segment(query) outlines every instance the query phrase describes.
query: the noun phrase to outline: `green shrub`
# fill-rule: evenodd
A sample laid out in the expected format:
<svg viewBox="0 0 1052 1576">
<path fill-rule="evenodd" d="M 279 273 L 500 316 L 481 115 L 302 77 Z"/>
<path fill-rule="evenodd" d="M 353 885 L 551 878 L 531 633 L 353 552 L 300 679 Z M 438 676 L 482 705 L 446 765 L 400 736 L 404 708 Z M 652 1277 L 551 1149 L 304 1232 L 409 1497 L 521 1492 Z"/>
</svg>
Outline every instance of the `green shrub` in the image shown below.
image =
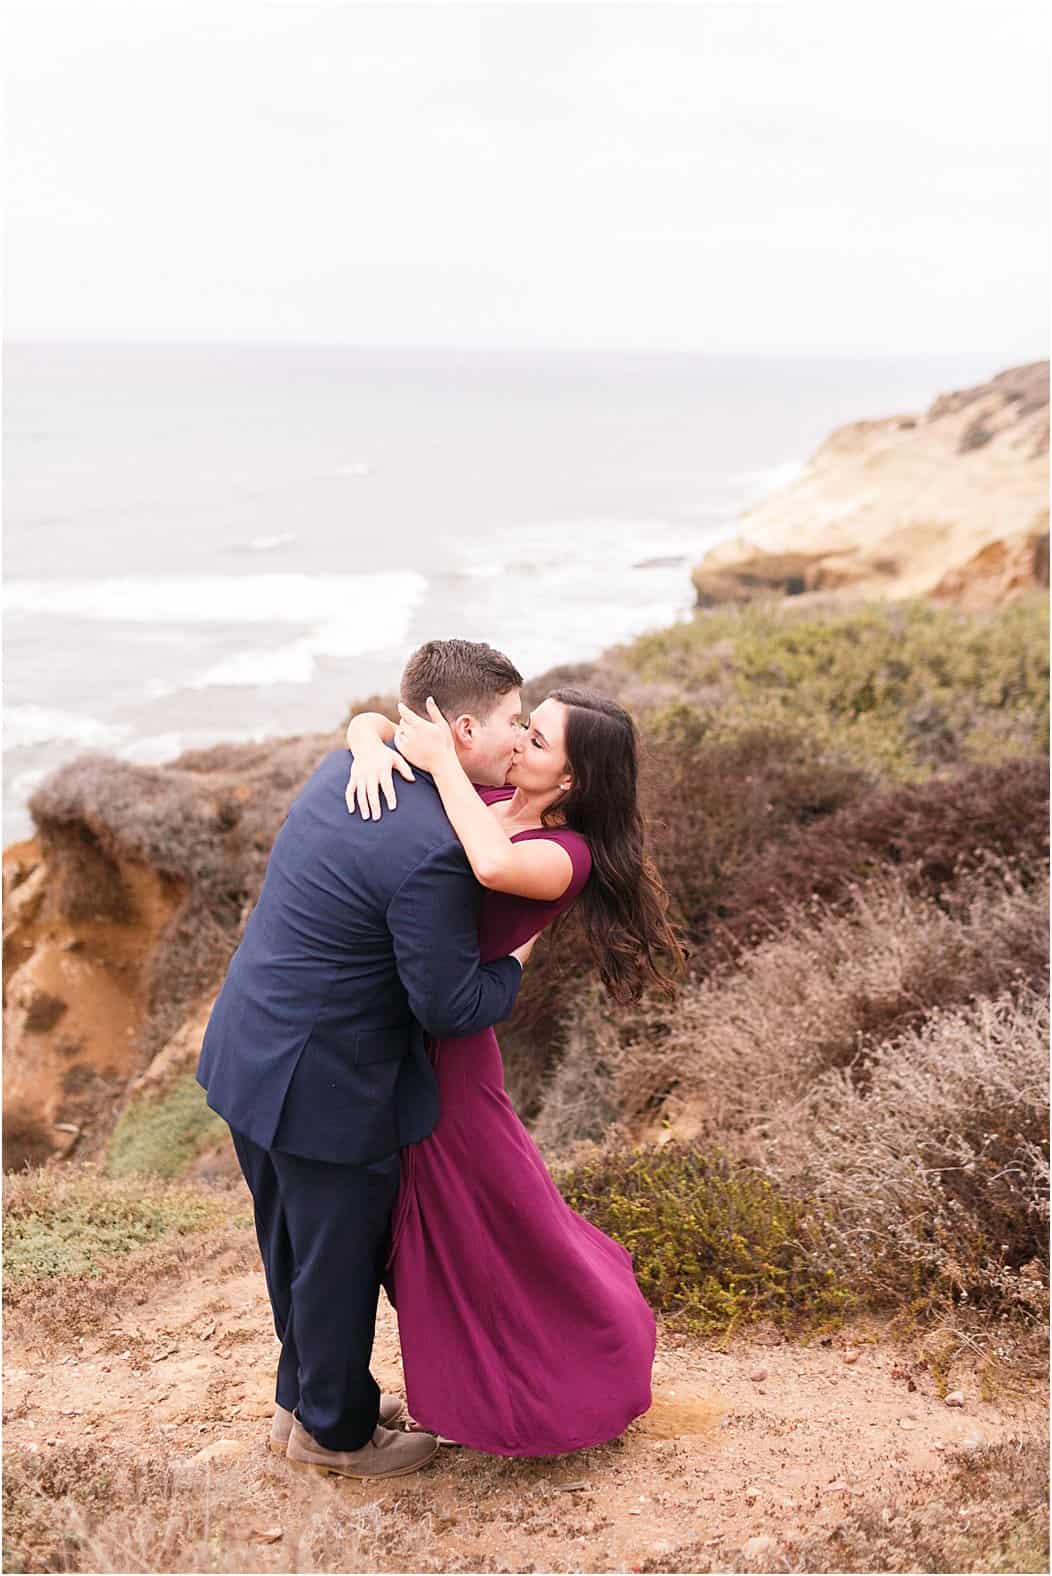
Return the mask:
<svg viewBox="0 0 1052 1576">
<path fill-rule="evenodd" d="M 110 1181 L 84 1171 L 60 1171 L 49 1167 L 8 1177 L 5 1184 L 5 1212 L 3 1230 L 5 1283 L 13 1288 L 27 1281 L 63 1276 L 92 1277 L 100 1273 L 107 1260 L 129 1253 L 171 1233 L 196 1233 L 231 1221 L 230 1206 L 189 1191 L 136 1180 Z"/>
<path fill-rule="evenodd" d="M 204 1092 L 192 1074 L 186 1074 L 173 1082 L 162 1094 L 145 1096 L 129 1104 L 122 1113 L 111 1137 L 108 1154 L 108 1172 L 116 1178 L 132 1175 L 178 1176 L 202 1149 L 224 1137 L 228 1130 L 226 1123 L 207 1107 Z"/>
<path fill-rule="evenodd" d="M 700 611 L 694 619 L 642 637 L 618 653 L 627 671 L 650 685 L 676 684 L 686 703 L 699 709 L 709 728 L 726 732 L 745 721 L 801 727 L 818 751 L 835 748 L 858 763 L 900 778 L 922 777 L 939 764 L 1047 753 L 1049 713 L 1048 599 L 1040 590 L 989 612 L 967 613 L 918 600 L 830 609 L 794 608 L 791 604 L 765 603 Z"/>
<path fill-rule="evenodd" d="M 637 1280 L 645 1297 L 672 1327 L 695 1333 L 712 1333 L 757 1320 L 797 1326 L 835 1321 L 852 1301 L 851 1294 L 822 1262 L 821 1231 L 814 1212 L 777 1192 L 753 1167 L 737 1165 L 719 1152 L 671 1142 L 661 1147 L 613 1150 L 558 1177 L 560 1190 L 573 1208 L 632 1252 Z"/>
</svg>

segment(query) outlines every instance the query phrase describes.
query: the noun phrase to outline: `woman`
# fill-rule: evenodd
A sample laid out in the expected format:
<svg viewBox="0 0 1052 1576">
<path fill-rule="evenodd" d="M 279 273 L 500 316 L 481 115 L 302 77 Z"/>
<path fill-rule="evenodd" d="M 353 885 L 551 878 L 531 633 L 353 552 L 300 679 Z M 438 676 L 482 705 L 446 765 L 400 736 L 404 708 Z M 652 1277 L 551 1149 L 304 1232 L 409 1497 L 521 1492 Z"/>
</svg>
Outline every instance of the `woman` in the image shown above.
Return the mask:
<svg viewBox="0 0 1052 1576">
<path fill-rule="evenodd" d="M 504 1091 L 500 1048 L 492 1029 L 466 1038 L 429 1042 L 440 1090 L 441 1116 L 430 1137 L 403 1150 L 402 1185 L 393 1225 L 388 1290 L 397 1307 L 409 1409 L 421 1427 L 484 1452 L 513 1456 L 551 1455 L 592 1446 L 615 1437 L 649 1406 L 656 1323 L 635 1282 L 629 1253 L 566 1205 Z M 475 789 L 457 759 L 449 726 L 431 698 L 424 719 L 400 705 L 398 726 L 375 713 L 354 717 L 347 732 L 354 759 L 347 795 L 349 809 L 379 814 L 379 787 L 393 807 L 392 769 L 428 771 L 481 886 L 480 949 L 483 961 L 508 954 L 578 903 L 600 978 L 615 1000 L 632 1001 L 648 983 L 669 990 L 669 966 L 678 967 L 683 955 L 666 917 L 667 899 L 646 853 L 637 796 L 637 739 L 631 719 L 621 706 L 585 690 L 559 689 L 534 710 L 503 788 Z"/>
</svg>

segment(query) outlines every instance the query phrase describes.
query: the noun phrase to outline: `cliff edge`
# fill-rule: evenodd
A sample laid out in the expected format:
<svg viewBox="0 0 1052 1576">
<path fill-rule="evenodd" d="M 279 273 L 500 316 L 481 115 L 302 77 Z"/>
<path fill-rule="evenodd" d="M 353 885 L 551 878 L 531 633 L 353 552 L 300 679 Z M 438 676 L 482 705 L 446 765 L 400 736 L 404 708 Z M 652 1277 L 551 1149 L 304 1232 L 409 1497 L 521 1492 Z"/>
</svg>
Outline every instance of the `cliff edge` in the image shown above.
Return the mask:
<svg viewBox="0 0 1052 1576">
<path fill-rule="evenodd" d="M 1048 586 L 1049 363 L 1045 361 L 1007 370 L 982 385 L 941 395 L 925 413 L 852 423 L 834 431 L 791 485 L 742 517 L 739 536 L 710 549 L 693 573 L 699 607 L 769 595 L 894 599 L 924 595 L 973 610 L 995 606 L 1037 584 Z"/>
</svg>

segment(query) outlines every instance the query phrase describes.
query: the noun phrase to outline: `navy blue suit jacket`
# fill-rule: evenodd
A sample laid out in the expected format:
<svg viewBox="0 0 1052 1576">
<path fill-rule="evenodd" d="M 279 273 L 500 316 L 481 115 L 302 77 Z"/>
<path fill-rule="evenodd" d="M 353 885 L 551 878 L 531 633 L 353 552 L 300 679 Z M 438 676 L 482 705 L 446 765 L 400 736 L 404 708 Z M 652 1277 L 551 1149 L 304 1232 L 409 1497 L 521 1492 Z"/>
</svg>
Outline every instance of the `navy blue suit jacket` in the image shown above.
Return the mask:
<svg viewBox="0 0 1052 1576">
<path fill-rule="evenodd" d="M 398 810 L 370 823 L 348 813 L 344 798 L 350 759 L 345 750 L 327 755 L 293 804 L 270 853 L 264 884 L 209 1020 L 196 1073 L 211 1108 L 259 1145 L 323 1161 L 365 1163 L 427 1136 L 438 1118 L 437 1086 L 423 1037 L 469 1035 L 510 1016 L 523 972 L 515 958 L 479 963 L 478 915 L 481 893 L 428 774 L 419 771 L 415 783 L 398 782 Z"/>
</svg>

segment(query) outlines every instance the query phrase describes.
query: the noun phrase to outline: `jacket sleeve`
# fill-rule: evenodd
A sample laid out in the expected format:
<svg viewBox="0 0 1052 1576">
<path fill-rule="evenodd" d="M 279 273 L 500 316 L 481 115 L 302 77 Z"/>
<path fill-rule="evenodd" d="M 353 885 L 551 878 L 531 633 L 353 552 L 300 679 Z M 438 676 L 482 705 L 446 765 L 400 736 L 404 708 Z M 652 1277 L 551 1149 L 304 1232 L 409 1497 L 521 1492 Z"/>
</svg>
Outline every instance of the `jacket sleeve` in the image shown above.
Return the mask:
<svg viewBox="0 0 1052 1576">
<path fill-rule="evenodd" d="M 484 965 L 479 961 L 478 924 L 481 893 L 459 844 L 453 842 L 429 855 L 403 882 L 387 906 L 386 921 L 392 937 L 398 974 L 407 992 L 411 1012 L 427 1032 L 437 1037 L 457 1037 L 475 1033 L 510 1016 L 523 974 L 518 960 L 509 956 Z"/>
</svg>

